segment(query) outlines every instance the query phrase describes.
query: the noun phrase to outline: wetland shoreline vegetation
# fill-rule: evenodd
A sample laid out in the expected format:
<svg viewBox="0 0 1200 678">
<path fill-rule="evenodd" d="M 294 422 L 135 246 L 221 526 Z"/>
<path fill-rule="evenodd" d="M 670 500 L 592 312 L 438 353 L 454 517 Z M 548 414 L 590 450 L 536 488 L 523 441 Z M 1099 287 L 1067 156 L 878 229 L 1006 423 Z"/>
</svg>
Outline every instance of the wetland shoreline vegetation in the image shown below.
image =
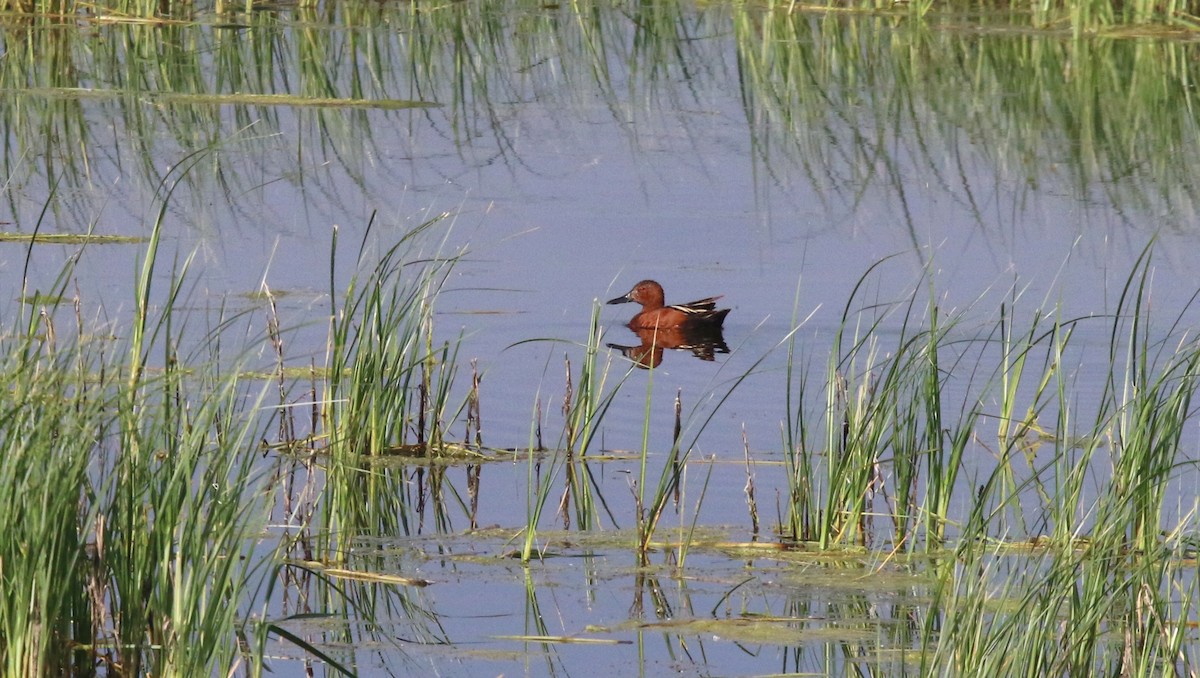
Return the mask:
<svg viewBox="0 0 1200 678">
<path fill-rule="evenodd" d="M 1152 303 L 1150 248 L 1126 275 L 1113 308 L 1082 318 L 1013 293 L 997 308 L 946 309 L 928 279 L 896 298 L 881 293 L 872 267 L 847 295 L 836 332 L 824 346 L 798 344 L 799 319 L 773 350 L 787 353 L 776 431 L 778 464 L 759 464 L 747 442 L 745 513 L 717 526 L 700 519 L 716 462 L 695 453 L 701 435 L 760 363 L 708 393 L 676 393 L 670 422 L 649 373 L 604 352 L 598 313 L 566 347 L 561 401 L 529 393 L 529 442 L 487 440 L 481 429 L 489 393 L 471 356 L 435 322 L 439 296 L 463 252 L 427 251 L 448 215 L 430 217 L 375 251 L 364 234 L 349 285 L 338 287 L 338 231 L 331 238 L 323 356 L 299 368 L 289 338 L 315 323 L 278 307 L 272 289 L 248 307 L 198 305 L 190 255 L 167 263 L 165 223 L 196 224 L 266 176 L 321 186 L 338 206 L 342 186 L 317 181 L 325 165 L 338 165 L 366 196 L 389 195 L 395 182 L 365 111 L 430 117 L 470 165 L 522 162 L 502 104 L 544 96 L 601 100 L 619 118 L 632 105 L 649 109 L 674 81 L 740 88 L 751 147 L 766 184 L 806 180 L 847 205 L 878 189 L 907 204 L 896 170 L 903 156 L 929 168 L 930 184 L 985 211 L 963 167 L 988 164 L 996 184 L 1053 185 L 1084 199 L 1098 190 L 1133 211 L 1186 223 L 1198 198 L 1192 176 L 1199 161 L 1195 8 L 1174 2 L 973 4 L 962 13 L 931 2 L 753 5 L 633 3 L 612 14 L 578 3 L 237 4 L 5 0 L 0 9 L 0 116 L 7 124 L 0 169 L 14 232 L 0 246 L 24 254 L 27 286 L 6 312 L 0 359 L 8 390 L 0 409 L 0 668 L 5 676 L 263 675 L 291 661 L 334 675 L 367 674 L 364 646 L 407 657 L 458 650 L 429 591 L 452 586 L 408 570 L 396 540 L 433 538 L 420 557 L 459 564 L 469 557 L 525 578 L 529 618 L 518 648 L 616 642 L 651 632 L 680 641 L 699 634 L 782 648 L 784 673 L 812 654 L 828 673 L 922 675 L 1194 675 L 1200 671 L 1196 403 L 1200 342 L 1192 329 L 1193 306 L 1167 310 Z M 538 571 L 600 553 L 626 555 L 637 590 L 627 620 L 563 635 L 552 633 L 538 604 Z M 101 299 L 75 267 L 86 248 L 137 248 L 142 255 L 129 297 Z M 500 464 L 521 464 L 525 524 L 494 526 L 479 507 L 481 477 Z M 156 216 L 98 236 L 110 170 L 115 191 L 154 193 Z M 665 613 L 664 583 L 682 588 L 730 561 L 740 566 L 708 607 Z M 606 449 L 601 427 L 621 393 L 643 404 L 641 443 L 631 451 Z M 72 248 L 61 271 L 39 287 L 29 263 L 38 248 Z M 870 579 L 910 593 L 887 600 L 833 595 Z M 1077 394 L 1077 370 L 1084 362 L 1107 373 L 1094 399 Z M 604 464 L 626 464 L 630 482 L 616 490 L 602 482 Z M 971 137 L 967 154 L 938 156 L 939 140 Z M 784 489 L 773 502 L 753 489 L 770 475 Z M 1081 327 L 1105 327 L 1102 346 L 1079 340 Z M 674 424 L 670 446 L 654 446 L 650 432 Z M 53 187 L 35 211 L 25 203 L 40 185 Z M 441 541 L 471 538 L 466 557 Z M 488 154 L 464 140 L 488 138 Z"/>
<path fill-rule="evenodd" d="M 281 320 L 273 316 L 259 342 L 277 351 L 278 369 L 270 379 L 242 375 L 252 345 L 227 355 L 249 317 L 218 315 L 198 346 L 179 329 L 198 320 L 186 307 L 184 265 L 165 290 L 152 289 L 162 212 L 144 256 L 130 328 L 90 327 L 69 267 L 39 300 L 62 299 L 58 306 L 25 304 L 2 343 L 10 396 L 0 417 L 0 502 L 7 518 L 0 532 L 0 652 L 7 675 L 178 675 L 263 673 L 270 639 L 290 644 L 331 671 L 354 675 L 354 660 L 288 625 L 311 617 L 371 623 L 382 606 L 411 618 L 423 643 L 448 644 L 435 619 L 406 595 L 430 581 L 374 570 L 358 544 L 389 535 L 450 534 L 464 516 L 475 530 L 474 484 L 488 463 L 528 460 L 529 523 L 509 533 L 527 569 L 593 535 L 610 534 L 608 549 L 630 550 L 653 576 L 688 577 L 688 553 L 712 552 L 776 563 L 857 562 L 866 572 L 903 571 L 922 579 L 927 597 L 892 634 L 847 662 L 920 674 L 1188 674 L 1195 668 L 1197 505 L 1168 505 L 1193 495 L 1169 486 L 1195 482 L 1196 462 L 1181 441 L 1197 419 L 1192 400 L 1200 374 L 1200 343 L 1178 318 L 1153 319 L 1146 304 L 1149 250 L 1129 277 L 1111 316 L 1067 320 L 1051 307 L 1022 318 L 1016 296 L 991 320 L 968 332 L 964 314 L 940 310 L 933 290 L 886 303 L 856 296 L 870 287 L 870 271 L 848 302 L 823 375 L 812 375 L 789 337 L 789 386 L 781 396 L 787 497 L 778 520 L 746 542 L 713 541 L 694 520 L 704 500 L 703 481 L 693 515 L 680 499 L 691 443 L 679 437 L 679 398 L 672 450 L 640 449 L 640 486 L 659 473 L 650 497 L 636 491 L 637 534 L 626 543 L 611 511 L 626 498 L 606 496 L 592 474 L 607 454 L 589 443 L 619 389 L 639 367 L 599 359 L 600 333 L 595 314 L 587 343 L 567 352 L 568 398 L 559 445 L 503 451 L 482 446 L 478 438 L 479 378 L 458 398 L 456 342 L 434 340 L 433 306 L 455 256 L 425 255 L 415 243 L 436 217 L 369 264 L 332 309 L 327 362 L 303 378 L 285 377 Z M 1072 392 L 1072 340 L 1077 324 L 1109 322 L 1109 381 L 1095 411 L 1083 411 Z M 961 483 L 964 455 L 989 455 L 992 471 Z M 685 529 L 659 527 L 659 518 L 673 505 Z M 294 589 L 304 605 L 277 600 L 276 588 Z M 463 442 L 451 440 L 449 424 L 468 422 Z M 707 413 L 701 431 L 744 376 Z M 543 532 L 550 521 L 564 521 L 566 532 Z M 465 493 L 447 473 L 466 472 Z M 310 431 L 294 414 L 311 408 Z M 645 426 L 656 420 L 646 392 Z M 357 639 L 353 625 L 333 635 Z M 577 375 L 569 359 L 583 350 Z"/>
</svg>

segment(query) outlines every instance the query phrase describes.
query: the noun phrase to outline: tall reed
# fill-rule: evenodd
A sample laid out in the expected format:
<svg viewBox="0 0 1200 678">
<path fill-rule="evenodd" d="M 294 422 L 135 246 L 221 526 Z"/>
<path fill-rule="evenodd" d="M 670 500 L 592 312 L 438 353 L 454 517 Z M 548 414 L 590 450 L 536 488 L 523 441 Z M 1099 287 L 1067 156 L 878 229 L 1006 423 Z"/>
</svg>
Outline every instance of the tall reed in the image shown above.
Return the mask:
<svg viewBox="0 0 1200 678">
<path fill-rule="evenodd" d="M 583 355 L 577 375 L 573 372 L 570 358 L 566 360 L 566 386 L 563 405 L 563 428 L 556 447 L 550 450 L 540 449 L 540 439 L 535 430 L 540 424 L 535 410 L 527 453 L 527 505 L 522 560 L 527 562 L 533 555 L 538 527 L 561 467 L 565 471 L 566 481 L 560 510 L 573 512 L 575 526 L 583 531 L 593 529 L 599 525 L 599 510 L 593 490 L 593 481 L 587 460 L 600 425 L 624 381 L 620 380 L 610 388 L 606 388 L 612 363 L 599 361 L 599 350 L 602 334 L 599 302 L 594 300 L 586 340 L 582 345 Z"/>
<path fill-rule="evenodd" d="M 935 547 L 945 538 L 945 525 L 961 462 L 978 414 L 974 408 L 963 409 L 956 422 L 948 421 L 943 396 L 951 370 L 941 363 L 945 358 L 958 359 L 948 348 L 948 338 L 958 325 L 954 317 L 944 318 L 931 292 L 925 311 L 917 311 L 918 295 L 914 292 L 908 300 L 872 302 L 856 307 L 874 268 L 860 279 L 844 308 L 827 361 L 824 408 L 820 411 L 821 447 L 814 451 L 808 423 L 790 424 L 786 431 L 790 503 L 785 533 L 795 539 L 813 539 L 826 549 L 836 544 L 867 544 L 875 537 L 870 522 L 885 510 L 892 523 L 892 544 Z M 789 345 L 788 384 L 785 401 L 793 404 L 786 421 L 802 422 L 806 416 L 803 390 L 808 381 L 807 374 L 796 381 L 794 348 Z M 887 324 L 899 316 L 899 333 L 889 347 L 880 346 Z"/>
<path fill-rule="evenodd" d="M 340 306 L 332 301 L 322 424 L 328 437 L 328 460 L 322 522 L 327 541 L 323 549 L 331 558 L 340 559 L 352 541 L 360 535 L 415 533 L 425 491 L 439 491 L 441 475 L 430 469 L 430 484 L 424 485 L 424 470 L 419 468 L 421 497 L 411 497 L 405 466 L 373 463 L 385 455 L 405 455 L 430 460 L 446 453 L 445 427 L 449 418 L 465 410 L 467 399 L 452 407 L 450 392 L 457 366 L 457 341 L 439 340 L 434 335 L 433 304 L 457 256 L 422 255 L 420 236 L 449 215 L 440 214 L 420 224 L 383 252 L 365 275 L 355 274 L 343 295 L 334 288 L 337 241 L 336 229 L 331 243 L 330 300 L 344 299 Z M 368 228 L 357 258 L 362 263 L 367 255 Z"/>
<path fill-rule="evenodd" d="M 8 675 L 87 674 L 100 664 L 108 671 L 169 676 L 226 673 L 243 661 L 238 638 L 245 631 L 247 592 L 267 574 L 273 553 L 257 551 L 267 514 L 265 496 L 270 487 L 255 464 L 262 423 L 256 411 L 262 392 L 238 381 L 239 356 L 222 355 L 216 334 L 195 338 L 180 307 L 184 299 L 182 272 L 164 276 L 158 270 L 158 239 L 166 210 L 160 212 L 135 285 L 134 315 L 127 336 L 110 337 L 83 322 L 83 310 L 92 300 L 75 297 L 73 327 L 62 324 L 63 314 L 47 309 L 29 313 L 0 340 L 0 357 L 13 397 L 0 413 L 0 510 L 7 517 L 0 532 L 0 574 L 7 583 L 0 590 L 0 662 Z M 72 271 L 68 266 L 50 294 L 62 299 Z M 151 281 L 166 277 L 166 294 L 156 294 Z M 214 363 L 188 362 L 195 355 L 212 355 Z"/>
<path fill-rule="evenodd" d="M 1157 325 L 1149 309 L 1149 253 L 1146 249 L 1126 281 L 1110 318 L 1106 364 L 1096 360 L 1109 376 L 1093 413 L 1084 412 L 1068 389 L 1067 340 L 1087 319 L 1065 321 L 1054 318 L 1047 329 L 1013 332 L 1010 314 L 1002 314 L 1000 379 L 999 460 L 968 506 L 953 564 L 943 567 L 924 626 L 921 672 L 981 675 L 1190 674 L 1196 669 L 1184 630 L 1197 615 L 1195 570 L 1178 542 L 1195 527 L 1195 508 L 1173 507 L 1171 487 L 1194 475 L 1197 462 L 1183 439 L 1193 414 L 1191 399 L 1200 383 L 1200 343 L 1185 330 L 1191 303 L 1165 325 Z M 1030 388 L 1018 387 L 1029 361 L 1037 351 L 1045 352 L 1040 372 Z M 1049 459 L 1038 464 L 1037 448 L 1045 446 Z M 1028 460 L 1028 474 L 1021 472 L 1016 462 Z"/>
</svg>

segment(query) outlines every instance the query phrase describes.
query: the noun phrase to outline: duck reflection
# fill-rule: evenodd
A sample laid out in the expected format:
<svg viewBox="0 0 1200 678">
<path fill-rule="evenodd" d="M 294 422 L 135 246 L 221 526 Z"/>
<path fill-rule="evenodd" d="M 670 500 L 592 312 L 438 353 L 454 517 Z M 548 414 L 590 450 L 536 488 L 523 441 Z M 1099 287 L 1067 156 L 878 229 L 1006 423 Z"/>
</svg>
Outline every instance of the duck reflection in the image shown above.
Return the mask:
<svg viewBox="0 0 1200 678">
<path fill-rule="evenodd" d="M 704 327 L 691 327 L 648 329 L 642 328 L 632 330 L 640 341 L 639 345 L 633 346 L 611 343 L 605 344 L 610 348 L 620 350 L 625 357 L 631 360 L 638 366 L 645 369 L 657 367 L 662 362 L 665 350 L 690 351 L 693 356 L 703 361 L 713 361 L 716 354 L 729 354 L 729 349 L 724 340 L 721 326 L 708 326 Z"/>
</svg>

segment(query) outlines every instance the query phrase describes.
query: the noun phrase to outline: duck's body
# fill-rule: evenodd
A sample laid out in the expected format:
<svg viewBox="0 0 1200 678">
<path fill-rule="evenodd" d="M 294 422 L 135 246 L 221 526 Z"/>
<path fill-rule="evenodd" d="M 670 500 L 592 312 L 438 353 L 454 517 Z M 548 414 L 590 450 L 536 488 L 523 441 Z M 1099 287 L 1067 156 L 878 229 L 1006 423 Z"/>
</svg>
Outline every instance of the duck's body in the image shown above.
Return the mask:
<svg viewBox="0 0 1200 678">
<path fill-rule="evenodd" d="M 665 305 L 663 288 L 654 280 L 643 280 L 635 285 L 631 291 L 625 295 L 608 301 L 608 304 L 635 302 L 641 304 L 642 310 L 629 321 L 628 328 L 635 330 L 654 329 L 721 328 L 724 319 L 731 309 L 716 309 L 716 302 L 721 296 L 712 297 L 677 305 Z"/>
</svg>

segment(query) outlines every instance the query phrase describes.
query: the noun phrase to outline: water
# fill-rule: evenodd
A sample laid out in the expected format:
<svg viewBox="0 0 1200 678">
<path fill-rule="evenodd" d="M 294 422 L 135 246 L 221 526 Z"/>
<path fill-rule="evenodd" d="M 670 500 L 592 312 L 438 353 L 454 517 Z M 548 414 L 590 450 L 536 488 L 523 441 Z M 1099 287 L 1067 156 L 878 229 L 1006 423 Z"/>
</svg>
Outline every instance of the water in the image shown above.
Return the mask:
<svg viewBox="0 0 1200 678">
<path fill-rule="evenodd" d="M 783 36 L 780 17 L 728 7 L 687 8 L 671 19 L 640 16 L 641 24 L 608 7 L 577 22 L 568 8 L 466 13 L 488 39 L 441 42 L 438 22 L 390 6 L 323 26 L 319 54 L 304 53 L 302 18 L 286 13 L 249 17 L 243 31 L 202 26 L 190 29 L 201 63 L 234 82 L 179 83 L 226 93 L 259 84 L 243 72 L 230 78 L 228 57 L 261 58 L 251 38 L 280 48 L 280 67 L 266 78 L 267 90 L 422 100 L 441 107 L 394 110 L 190 103 L 127 95 L 77 99 L 32 91 L 14 96 L 47 120 L 72 121 L 87 150 L 86 169 L 67 142 L 6 153 L 6 222 L 29 234 L 48 199 L 52 207 L 42 230 L 146 235 L 161 201 L 157 181 L 183 177 L 165 217 L 169 263 L 192 255 L 190 303 L 212 316 L 220 305 L 248 311 L 244 333 L 254 338 L 266 324 L 261 286 L 280 293 L 288 363 L 301 367 L 323 359 L 330 290 L 331 232 L 339 233 L 332 285 L 339 294 L 354 271 L 361 241 L 375 254 L 433 214 L 451 214 L 421 242 L 426 255 L 463 253 L 438 301 L 438 333 L 463 342 L 458 355 L 479 360 L 484 443 L 501 449 L 526 445 L 535 403 L 543 403 L 548 443 L 558 434 L 566 357 L 577 370 L 593 307 L 647 277 L 661 281 L 671 302 L 722 294 L 730 353 L 708 363 L 674 351 L 654 373 L 633 369 L 599 432 L 598 451 L 640 451 L 647 393 L 651 393 L 649 448 L 657 461 L 670 448 L 673 398 L 683 394 L 686 442 L 694 440 L 682 524 L 685 528 L 710 470 L 698 523 L 729 541 L 749 540 L 745 461 L 748 447 L 767 541 L 782 500 L 786 339 L 795 328 L 799 359 L 819 383 L 844 307 L 861 282 L 855 307 L 936 298 L 943 314 L 961 314 L 963 338 L 995 322 L 1000 302 L 1017 300 L 1018 322 L 1043 308 L 1067 318 L 1111 314 L 1142 249 L 1155 238 L 1149 299 L 1164 326 L 1185 309 L 1200 270 L 1200 233 L 1184 175 L 1153 166 L 1164 146 L 1144 148 L 1145 157 L 1118 158 L 1124 138 L 1099 138 L 1028 115 L 1024 130 L 997 112 L 1021 94 L 971 85 L 996 74 L 929 73 L 907 62 L 983 68 L 988 50 L 1069 50 L 1056 36 L 972 36 L 865 19 L 797 18 Z M 870 652 L 909 645 L 911 635 L 878 643 L 898 626 L 909 597 L 923 594 L 918 572 L 886 566 L 898 585 L 850 593 L 794 580 L 781 563 L 697 548 L 695 580 L 639 571 L 627 547 L 547 537 L 559 557 L 529 571 L 504 555 L 525 518 L 527 465 L 522 460 L 485 466 L 477 522 L 502 528 L 495 536 L 399 535 L 363 546 L 363 566 L 431 578 L 434 586 L 398 596 L 427 616 L 420 633 L 455 646 L 411 644 L 403 627 L 354 655 L 364 673 L 478 675 L 619 672 L 637 656 L 646 673 L 722 674 L 812 670 L 854 661 L 819 655 L 831 608 L 842 606 Z M 89 317 L 121 327 L 140 246 L 86 248 L 76 273 Z M 642 626 L 648 622 L 794 613 L 811 605 L 821 608 L 791 636 L 760 639 L 744 629 Z M 1074 385 L 1082 402 L 1099 394 L 1109 367 L 1089 358 L 1107 346 L 1110 323 L 1101 319 L 1079 328 Z M 598 463 L 596 481 L 614 511 L 605 528 L 631 529 L 633 460 Z M 142 26 L 96 26 L 101 43 L 75 42 L 68 52 L 78 60 L 96 43 L 129 63 Z M 34 287 L 46 288 L 74 247 L 38 246 L 31 261 Z M 25 248 L 11 243 L 0 251 L 0 273 L 8 290 L 20 289 Z M 629 343 L 628 305 L 601 308 L 606 342 Z M 622 644 L 590 646 L 501 638 L 518 634 L 584 636 Z M 796 80 L 770 76 L 783 55 L 812 54 L 814 71 L 788 70 Z M 121 75 L 98 62 L 88 86 L 122 91 Z M 985 449 L 976 449 L 963 482 L 975 482 L 995 464 Z M 613 383 L 632 368 L 613 351 L 604 355 Z M 10 125 L 7 138 L 28 144 L 32 134 Z M 898 337 L 900 318 L 890 318 L 879 336 Z M 1183 136 L 1196 133 L 1196 120 L 1181 112 Z M 334 92 L 310 92 L 291 83 L 322 83 Z M 451 468 L 450 483 L 462 487 L 463 468 Z M 1190 56 L 1193 45 L 1160 47 Z"/>
</svg>

